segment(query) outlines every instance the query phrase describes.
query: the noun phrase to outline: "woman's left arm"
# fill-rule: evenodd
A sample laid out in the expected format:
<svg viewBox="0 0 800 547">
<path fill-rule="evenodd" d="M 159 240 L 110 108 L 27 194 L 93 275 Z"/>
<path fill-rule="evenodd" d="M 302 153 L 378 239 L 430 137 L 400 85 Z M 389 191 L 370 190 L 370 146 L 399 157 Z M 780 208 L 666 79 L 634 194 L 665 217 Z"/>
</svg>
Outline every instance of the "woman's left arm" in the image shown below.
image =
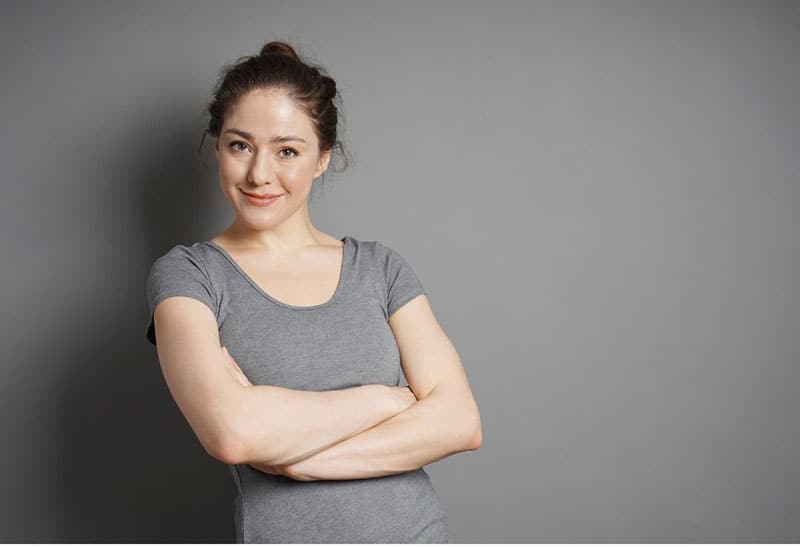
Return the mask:
<svg viewBox="0 0 800 547">
<path fill-rule="evenodd" d="M 389 316 L 389 324 L 397 342 L 404 374 L 418 401 L 405 410 L 369 429 L 315 454 L 307 459 L 276 469 L 262 469 L 300 480 L 334 480 L 376 477 L 401 473 L 416 469 L 455 453 L 480 448 L 482 441 L 481 422 L 479 412 L 457 352 L 435 317 L 426 296 L 422 294 L 414 298 Z"/>
</svg>

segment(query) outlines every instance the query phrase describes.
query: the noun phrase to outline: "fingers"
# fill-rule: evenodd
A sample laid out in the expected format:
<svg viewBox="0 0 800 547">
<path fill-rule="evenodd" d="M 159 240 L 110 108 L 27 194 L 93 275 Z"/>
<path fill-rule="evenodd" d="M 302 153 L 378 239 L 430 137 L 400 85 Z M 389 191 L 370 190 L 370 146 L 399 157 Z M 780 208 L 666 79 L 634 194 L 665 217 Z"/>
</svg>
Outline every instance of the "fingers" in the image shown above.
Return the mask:
<svg viewBox="0 0 800 547">
<path fill-rule="evenodd" d="M 263 464 L 259 463 L 249 463 L 248 465 L 260 471 L 268 474 L 289 476 L 284 472 L 283 467 L 274 465 Z"/>
</svg>

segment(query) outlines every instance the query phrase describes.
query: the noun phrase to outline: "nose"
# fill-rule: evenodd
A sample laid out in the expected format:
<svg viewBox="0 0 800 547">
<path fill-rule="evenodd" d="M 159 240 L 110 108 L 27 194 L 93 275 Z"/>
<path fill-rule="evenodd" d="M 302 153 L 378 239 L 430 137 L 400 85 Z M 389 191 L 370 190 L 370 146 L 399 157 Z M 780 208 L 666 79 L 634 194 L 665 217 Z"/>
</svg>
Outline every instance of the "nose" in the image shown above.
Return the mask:
<svg viewBox="0 0 800 547">
<path fill-rule="evenodd" d="M 267 184 L 274 181 L 275 174 L 269 153 L 264 151 L 257 151 L 252 160 L 248 174 L 248 179 L 251 184 L 256 185 L 260 185 Z"/>
</svg>

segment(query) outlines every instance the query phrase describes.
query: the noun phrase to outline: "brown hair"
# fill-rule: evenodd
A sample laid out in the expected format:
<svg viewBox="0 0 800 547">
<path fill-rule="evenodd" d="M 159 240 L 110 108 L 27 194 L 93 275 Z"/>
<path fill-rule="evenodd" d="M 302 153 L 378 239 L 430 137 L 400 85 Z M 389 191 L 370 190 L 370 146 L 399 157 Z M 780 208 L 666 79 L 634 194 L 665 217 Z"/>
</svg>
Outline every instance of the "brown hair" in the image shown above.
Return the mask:
<svg viewBox="0 0 800 547">
<path fill-rule="evenodd" d="M 207 133 L 218 139 L 224 118 L 232 105 L 242 96 L 255 89 L 279 89 L 285 91 L 311 119 L 318 139 L 320 152 L 331 150 L 333 164 L 333 152 L 337 149 L 343 154 L 344 166 L 340 169 L 331 169 L 335 171 L 344 170 L 348 164 L 348 155 L 342 142 L 337 139 L 337 126 L 340 117 L 341 97 L 333 80 L 322 66 L 308 63 L 301 59 L 293 47 L 283 41 L 270 41 L 263 46 L 258 55 L 240 57 L 233 63 L 223 67 L 213 92 L 213 99 L 207 107 L 210 118 L 198 150 L 199 155 Z"/>
</svg>

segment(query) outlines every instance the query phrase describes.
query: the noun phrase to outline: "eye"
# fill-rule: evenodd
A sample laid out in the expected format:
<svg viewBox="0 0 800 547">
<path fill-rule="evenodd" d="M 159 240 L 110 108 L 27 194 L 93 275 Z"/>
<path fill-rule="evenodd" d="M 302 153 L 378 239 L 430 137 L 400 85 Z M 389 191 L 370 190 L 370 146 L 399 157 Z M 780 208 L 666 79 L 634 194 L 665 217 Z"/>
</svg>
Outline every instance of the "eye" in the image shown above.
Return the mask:
<svg viewBox="0 0 800 547">
<path fill-rule="evenodd" d="M 281 149 L 280 153 L 283 154 L 283 153 L 288 151 L 292 153 L 292 155 L 290 156 L 283 155 L 283 157 L 288 159 L 289 158 L 294 157 L 298 155 L 297 151 L 292 148 L 289 147 Z"/>
<path fill-rule="evenodd" d="M 231 141 L 233 142 L 229 143 L 229 147 L 233 149 L 235 151 L 243 151 L 242 149 L 238 148 L 235 147 L 240 144 L 245 146 L 246 147 L 248 146 L 242 141 Z"/>
</svg>

